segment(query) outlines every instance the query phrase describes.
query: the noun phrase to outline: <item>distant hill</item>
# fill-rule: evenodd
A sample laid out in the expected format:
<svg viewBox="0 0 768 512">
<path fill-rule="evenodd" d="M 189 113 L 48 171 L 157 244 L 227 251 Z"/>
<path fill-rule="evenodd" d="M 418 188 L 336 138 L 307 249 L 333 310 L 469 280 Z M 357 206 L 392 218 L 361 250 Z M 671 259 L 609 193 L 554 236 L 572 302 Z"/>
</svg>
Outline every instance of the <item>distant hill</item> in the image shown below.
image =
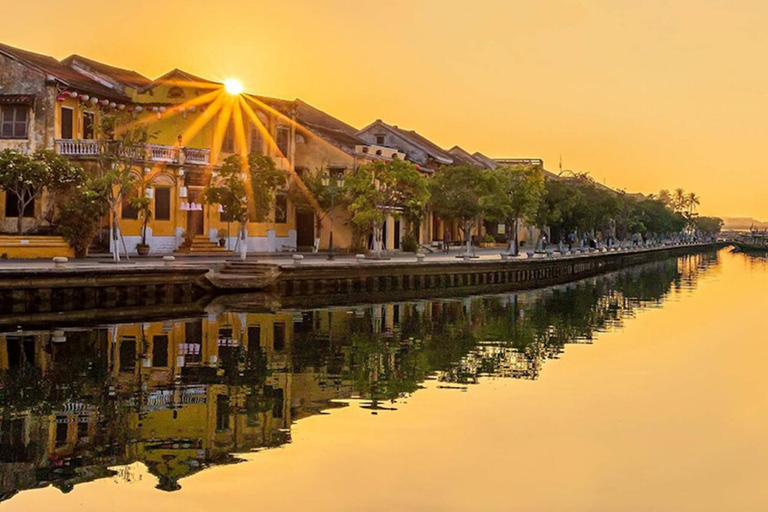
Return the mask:
<svg viewBox="0 0 768 512">
<path fill-rule="evenodd" d="M 768 229 L 768 222 L 762 222 L 752 218 L 732 217 L 722 217 L 724 224 L 723 230 L 747 230 L 754 226 L 759 229 Z"/>
</svg>

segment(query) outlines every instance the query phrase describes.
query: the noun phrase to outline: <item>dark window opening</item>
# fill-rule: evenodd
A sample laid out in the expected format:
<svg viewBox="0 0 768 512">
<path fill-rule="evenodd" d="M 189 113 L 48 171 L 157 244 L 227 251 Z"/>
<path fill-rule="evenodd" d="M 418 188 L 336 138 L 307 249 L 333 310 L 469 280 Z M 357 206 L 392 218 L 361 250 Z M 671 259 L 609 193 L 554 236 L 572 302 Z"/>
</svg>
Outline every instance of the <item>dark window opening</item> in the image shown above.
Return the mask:
<svg viewBox="0 0 768 512">
<path fill-rule="evenodd" d="M 167 335 L 155 335 L 153 338 L 152 362 L 154 367 L 168 367 L 168 347 L 169 343 Z"/>
<path fill-rule="evenodd" d="M 155 219 L 159 221 L 166 221 L 171 219 L 171 188 L 155 188 Z"/>
<path fill-rule="evenodd" d="M 133 199 L 138 198 L 137 192 L 133 191 L 123 195 L 121 209 L 121 218 L 129 220 L 138 220 L 138 210 L 134 207 L 132 203 Z"/>
<path fill-rule="evenodd" d="M 375 134 L 376 144 L 377 145 L 384 145 L 385 143 L 385 135 L 381 134 L 377 134 L 376 136 Z"/>
<path fill-rule="evenodd" d="M 185 96 L 182 88 L 177 86 L 172 86 L 168 91 L 168 97 L 171 98 L 180 98 Z"/>
<path fill-rule="evenodd" d="M 58 447 L 65 445 L 67 443 L 68 433 L 68 425 L 66 416 L 56 416 L 56 422 L 55 445 Z"/>
<path fill-rule="evenodd" d="M 186 335 L 184 349 L 185 362 L 193 363 L 202 361 L 202 352 L 203 330 L 202 319 L 185 323 Z"/>
<path fill-rule="evenodd" d="M 121 339 L 119 358 L 120 368 L 120 372 L 134 372 L 136 361 L 136 338 L 133 336 L 126 336 Z"/>
<path fill-rule="evenodd" d="M 264 153 L 264 144 L 262 135 L 259 127 L 252 124 L 250 134 L 250 154 L 263 155 Z"/>
<path fill-rule="evenodd" d="M 283 351 L 285 348 L 286 324 L 282 322 L 276 322 L 273 326 L 273 347 L 275 351 Z"/>
<path fill-rule="evenodd" d="M 19 215 L 19 206 L 17 197 L 6 192 L 5 217 L 8 218 L 17 218 Z M 24 206 L 23 217 L 29 218 L 34 217 L 35 205 L 35 200 L 33 199 Z"/>
<path fill-rule="evenodd" d="M 269 387 L 265 387 L 265 394 L 272 406 L 272 416 L 275 418 L 283 418 L 284 397 L 283 389 L 277 389 Z"/>
<path fill-rule="evenodd" d="M 216 406 L 216 429 L 220 431 L 229 429 L 230 423 L 230 408 L 229 397 L 226 395 L 217 395 Z"/>
<path fill-rule="evenodd" d="M 74 120 L 73 109 L 64 107 L 61 107 L 61 139 L 74 139 Z"/>
<path fill-rule="evenodd" d="M 26 106 L 3 106 L 0 112 L 0 138 L 9 139 L 26 139 L 28 135 L 29 113 L 29 108 Z"/>
<path fill-rule="evenodd" d="M 287 223 L 288 211 L 287 196 L 284 194 L 277 194 L 275 200 L 275 223 Z"/>
<path fill-rule="evenodd" d="M 290 135 L 289 128 L 285 127 L 278 127 L 276 134 L 276 143 L 279 150 L 281 154 L 280 156 L 287 158 L 289 157 L 289 141 Z"/>
</svg>

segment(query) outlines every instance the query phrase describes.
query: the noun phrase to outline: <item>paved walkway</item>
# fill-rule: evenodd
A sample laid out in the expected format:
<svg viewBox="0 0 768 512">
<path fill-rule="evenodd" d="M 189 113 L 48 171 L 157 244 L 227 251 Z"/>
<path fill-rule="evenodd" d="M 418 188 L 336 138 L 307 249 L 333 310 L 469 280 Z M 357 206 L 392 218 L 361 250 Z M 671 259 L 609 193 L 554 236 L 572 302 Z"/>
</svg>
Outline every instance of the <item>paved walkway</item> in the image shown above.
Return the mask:
<svg viewBox="0 0 768 512">
<path fill-rule="evenodd" d="M 107 268 L 118 265 L 122 267 L 132 266 L 149 267 L 160 267 L 165 266 L 162 255 L 140 257 L 132 256 L 129 262 L 124 259 L 118 264 L 113 263 L 109 255 L 70 260 L 65 266 L 69 268 Z M 238 255 L 198 255 L 192 256 L 181 254 L 175 256 L 174 266 L 216 267 L 230 260 L 239 260 Z M 304 258 L 300 263 L 307 266 L 322 265 L 344 266 L 358 263 L 354 254 L 337 254 L 335 260 L 329 261 L 326 253 L 300 253 Z M 26 269 L 47 269 L 55 267 L 51 260 L 8 260 L 0 261 L 0 270 L 15 271 Z M 293 265 L 293 253 L 250 254 L 247 261 L 283 265 Z M 417 258 L 413 253 L 386 254 L 387 260 L 367 260 L 365 264 L 417 263 Z M 463 251 L 455 247 L 449 254 L 437 253 L 425 254 L 425 262 L 463 262 L 459 256 Z M 483 249 L 477 248 L 475 252 L 477 257 L 470 261 L 500 260 L 504 248 Z M 521 253 L 517 260 L 532 261 L 525 254 Z M 656 250 L 665 248 L 660 246 L 647 250 Z M 582 253 L 582 258 L 589 255 Z"/>
</svg>

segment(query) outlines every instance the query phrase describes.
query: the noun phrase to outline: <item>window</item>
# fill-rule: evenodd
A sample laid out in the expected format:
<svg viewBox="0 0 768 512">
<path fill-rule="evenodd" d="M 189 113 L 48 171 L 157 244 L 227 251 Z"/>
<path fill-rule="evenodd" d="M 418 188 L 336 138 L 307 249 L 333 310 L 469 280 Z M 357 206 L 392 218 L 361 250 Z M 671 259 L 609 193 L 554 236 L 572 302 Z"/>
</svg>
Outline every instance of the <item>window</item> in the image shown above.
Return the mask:
<svg viewBox="0 0 768 512">
<path fill-rule="evenodd" d="M 169 89 L 168 93 L 168 97 L 171 98 L 180 98 L 184 97 L 184 92 L 182 88 L 177 86 L 174 86 Z"/>
<path fill-rule="evenodd" d="M 62 415 L 57 415 L 56 418 L 55 441 L 55 446 L 60 447 L 66 445 L 68 437 L 68 428 L 67 417 Z"/>
<path fill-rule="evenodd" d="M 276 322 L 273 326 L 273 347 L 275 351 L 283 351 L 285 348 L 286 324 L 282 322 Z"/>
<path fill-rule="evenodd" d="M 6 192 L 5 217 L 8 218 L 17 218 L 19 215 L 19 207 L 17 199 L 14 195 Z M 35 203 L 34 199 L 24 206 L 23 217 L 34 217 Z"/>
<path fill-rule="evenodd" d="M 233 153 L 235 144 L 234 137 L 234 125 L 231 120 L 228 124 L 222 143 L 221 148 L 223 152 Z"/>
<path fill-rule="evenodd" d="M 276 143 L 279 150 L 281 154 L 280 156 L 287 158 L 289 157 L 289 143 L 290 133 L 288 127 L 278 127 L 276 134 Z"/>
<path fill-rule="evenodd" d="M 155 335 L 153 338 L 152 363 L 154 367 L 168 367 L 168 335 Z"/>
<path fill-rule="evenodd" d="M 275 200 L 275 223 L 287 223 L 287 213 L 288 209 L 287 204 L 287 196 L 284 194 L 277 194 Z"/>
<path fill-rule="evenodd" d="M 73 108 L 63 107 L 61 109 L 61 139 L 74 139 L 74 123 Z"/>
<path fill-rule="evenodd" d="M 122 199 L 121 216 L 122 219 L 134 220 L 138 220 L 138 211 L 132 204 L 132 200 L 136 198 L 138 194 L 135 192 L 124 195 Z"/>
<path fill-rule="evenodd" d="M 3 106 L 0 112 L 2 115 L 0 118 L 0 138 L 11 139 L 27 139 L 28 133 L 29 107 L 25 106 Z"/>
<path fill-rule="evenodd" d="M 164 188 L 155 188 L 155 219 L 159 221 L 166 221 L 171 219 L 171 189 L 166 187 Z"/>
<path fill-rule="evenodd" d="M 90 112 L 83 112 L 83 139 L 90 140 L 95 138 L 95 117 L 94 113 Z"/>
<path fill-rule="evenodd" d="M 216 404 L 216 429 L 219 431 L 228 430 L 230 423 L 230 408 L 229 397 L 226 395 L 217 395 Z"/>
<path fill-rule="evenodd" d="M 119 356 L 120 372 L 134 372 L 136 361 L 136 336 L 124 336 L 121 340 Z"/>
<path fill-rule="evenodd" d="M 385 143 L 385 135 L 383 134 L 377 134 L 375 135 L 376 145 L 384 145 Z"/>
<path fill-rule="evenodd" d="M 264 153 L 264 147 L 263 138 L 259 128 L 255 125 L 251 125 L 250 138 L 250 154 L 263 155 Z"/>
</svg>

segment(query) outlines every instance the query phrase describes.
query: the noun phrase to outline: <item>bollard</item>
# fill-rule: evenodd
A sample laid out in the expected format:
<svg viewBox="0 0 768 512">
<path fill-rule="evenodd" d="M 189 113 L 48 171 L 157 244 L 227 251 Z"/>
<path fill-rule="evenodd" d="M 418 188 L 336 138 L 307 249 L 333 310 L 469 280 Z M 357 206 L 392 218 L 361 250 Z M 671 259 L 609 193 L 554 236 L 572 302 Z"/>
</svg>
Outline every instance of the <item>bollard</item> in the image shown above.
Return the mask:
<svg viewBox="0 0 768 512">
<path fill-rule="evenodd" d="M 175 261 L 175 257 L 173 256 L 165 256 L 163 257 L 164 265 L 167 266 L 172 266 Z"/>
<path fill-rule="evenodd" d="M 424 263 L 425 257 L 426 255 L 422 253 L 417 253 L 416 255 L 417 263 L 421 264 Z"/>
<path fill-rule="evenodd" d="M 60 268 L 64 267 L 66 266 L 68 262 L 68 258 L 66 257 L 54 257 L 52 261 L 53 261 L 55 267 Z"/>
<path fill-rule="evenodd" d="M 366 258 L 367 257 L 363 254 L 357 254 L 355 257 L 357 261 L 359 264 L 363 264 Z"/>
<path fill-rule="evenodd" d="M 502 251 L 501 256 L 502 261 L 506 261 L 510 259 L 512 254 L 503 252 Z"/>
<path fill-rule="evenodd" d="M 301 265 L 303 262 L 304 256 L 300 254 L 293 254 L 292 257 L 294 265 Z"/>
</svg>

